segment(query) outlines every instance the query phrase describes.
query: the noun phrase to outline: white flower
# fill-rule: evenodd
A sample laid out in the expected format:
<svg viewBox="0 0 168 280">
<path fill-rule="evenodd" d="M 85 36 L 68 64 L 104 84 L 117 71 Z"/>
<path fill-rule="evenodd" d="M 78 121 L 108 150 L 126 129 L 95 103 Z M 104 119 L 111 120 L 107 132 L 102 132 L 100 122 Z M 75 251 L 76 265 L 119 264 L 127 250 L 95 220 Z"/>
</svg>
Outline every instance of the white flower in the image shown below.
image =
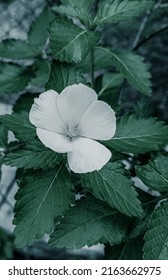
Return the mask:
<svg viewBox="0 0 168 280">
<path fill-rule="evenodd" d="M 31 123 L 35 125 L 38 137 L 43 144 L 54 151 L 60 153 L 67 153 L 69 168 L 76 173 L 85 173 L 101 169 L 109 160 L 111 156 L 111 152 L 106 147 L 94 140 L 107 140 L 112 138 L 116 129 L 116 120 L 115 113 L 108 104 L 102 101 L 98 101 L 96 92 L 92 89 L 82 84 L 76 84 L 67 87 L 59 94 L 53 90 L 49 90 L 39 95 L 39 98 L 36 98 L 29 115 Z"/>
</svg>

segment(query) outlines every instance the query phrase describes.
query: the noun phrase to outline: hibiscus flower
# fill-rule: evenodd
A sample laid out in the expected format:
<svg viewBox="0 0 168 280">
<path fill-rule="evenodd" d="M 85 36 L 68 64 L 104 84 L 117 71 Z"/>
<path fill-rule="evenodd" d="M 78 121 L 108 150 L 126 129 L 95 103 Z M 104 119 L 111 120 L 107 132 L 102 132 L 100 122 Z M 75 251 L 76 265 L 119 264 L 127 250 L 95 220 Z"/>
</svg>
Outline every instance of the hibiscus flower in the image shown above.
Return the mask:
<svg viewBox="0 0 168 280">
<path fill-rule="evenodd" d="M 49 90 L 39 95 L 32 106 L 29 117 L 32 124 L 35 125 L 37 135 L 41 142 L 47 147 L 58 153 L 67 153 L 67 156 L 69 167 L 74 173 L 86 173 L 101 169 L 109 160 L 111 157 L 111 153 L 104 145 L 94 140 L 108 140 L 112 138 L 115 133 L 116 127 L 116 119 L 115 114 L 111 107 L 105 102 L 97 100 L 97 95 L 94 90 L 82 84 L 75 84 L 67 87 L 59 94 L 53 90 Z"/>
</svg>

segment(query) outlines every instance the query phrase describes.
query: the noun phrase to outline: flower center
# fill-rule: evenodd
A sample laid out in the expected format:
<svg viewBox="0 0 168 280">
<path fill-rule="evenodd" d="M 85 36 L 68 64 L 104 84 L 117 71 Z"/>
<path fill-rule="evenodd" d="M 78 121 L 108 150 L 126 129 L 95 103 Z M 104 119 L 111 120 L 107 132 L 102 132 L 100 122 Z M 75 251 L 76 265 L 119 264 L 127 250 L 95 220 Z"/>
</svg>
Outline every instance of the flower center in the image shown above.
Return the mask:
<svg viewBox="0 0 168 280">
<path fill-rule="evenodd" d="M 70 140 L 71 142 L 72 140 L 72 139 L 78 136 L 78 128 L 76 127 L 67 127 L 66 135 Z"/>
</svg>

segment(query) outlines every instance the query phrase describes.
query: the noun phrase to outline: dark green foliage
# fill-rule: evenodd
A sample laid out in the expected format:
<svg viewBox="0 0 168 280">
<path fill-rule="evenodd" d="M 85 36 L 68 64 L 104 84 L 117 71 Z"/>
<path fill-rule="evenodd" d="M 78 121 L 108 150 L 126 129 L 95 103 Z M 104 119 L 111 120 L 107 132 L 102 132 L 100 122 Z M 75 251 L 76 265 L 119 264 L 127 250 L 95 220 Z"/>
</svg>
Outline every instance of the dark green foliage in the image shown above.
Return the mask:
<svg viewBox="0 0 168 280">
<path fill-rule="evenodd" d="M 17 201 L 14 208 L 15 216 L 13 223 L 17 225 L 14 231 L 15 239 L 15 245 L 18 247 L 23 247 L 29 245 L 37 239 L 41 238 L 45 233 L 50 233 L 54 225 L 54 218 L 64 214 L 66 210 L 70 207 L 70 203 L 72 203 L 74 199 L 74 196 L 71 190 L 72 186 L 71 187 L 70 177 L 67 171 L 62 164 L 56 168 L 49 170 L 44 173 L 43 171 L 39 171 L 31 172 L 22 178 L 20 184 L 19 183 L 20 188 L 15 197 Z"/>
<path fill-rule="evenodd" d="M 143 214 L 143 210 L 137 197 L 137 194 L 133 186 L 133 183 L 127 177 L 123 175 L 123 171 L 118 168 L 118 164 L 114 163 L 109 163 L 103 167 L 100 171 L 96 171 L 82 176 L 83 186 L 90 192 L 94 194 L 97 198 L 106 202 L 111 206 L 117 208 L 121 212 L 129 216 L 140 216 Z M 122 167 L 119 165 L 120 169 Z"/>
<path fill-rule="evenodd" d="M 53 246 L 60 247 L 75 248 L 73 247 L 80 248 L 85 245 L 89 246 L 99 243 L 109 242 L 111 244 L 117 244 L 121 242 L 124 237 L 126 232 L 127 222 L 123 220 L 123 216 L 116 211 L 115 209 L 111 208 L 106 204 L 92 197 L 87 197 L 86 199 L 82 199 L 82 201 L 79 201 L 76 206 L 71 208 L 60 222 L 56 227 L 54 232 L 50 236 L 49 244 Z"/>
<path fill-rule="evenodd" d="M 2 230 L 4 229 L 0 227 L 0 260 L 8 260 L 13 258 L 13 240 L 12 236 L 8 234 L 5 230 Z"/>
<path fill-rule="evenodd" d="M 75 25 L 72 21 L 66 18 L 62 17 L 57 17 L 54 22 L 51 23 L 49 28 L 50 40 L 50 46 L 52 54 L 54 59 L 58 59 L 62 62 L 74 63 L 73 62 L 77 63 L 83 60 L 89 52 L 91 48 L 93 48 L 98 42 L 100 38 L 100 34 L 86 30 L 84 30 Z"/>
<path fill-rule="evenodd" d="M 28 113 L 23 111 L 24 112 L 16 113 L 11 114 L 13 115 L 8 115 L 0 116 L 0 121 L 8 130 L 13 131 L 15 135 L 18 139 L 23 141 L 31 139 L 35 137 L 36 136 L 36 132 L 35 128 L 30 122 Z"/>
<path fill-rule="evenodd" d="M 132 18 L 137 17 L 144 14 L 147 10 L 151 8 L 154 3 L 153 1 L 149 1 L 143 0 L 143 1 L 123 0 L 101 0 L 99 3 L 98 11 L 97 16 L 95 20 L 96 24 L 117 23 L 121 21 L 125 21 L 132 20 Z"/>
<path fill-rule="evenodd" d="M 58 61 L 53 61 L 51 68 L 51 70 L 49 80 L 47 84 L 46 85 L 46 89 L 52 89 L 58 92 L 59 93 L 66 87 L 73 84 L 78 83 L 85 83 L 84 79 L 81 75 L 78 69 L 76 69 L 73 65 L 65 63 L 62 63 Z"/>
<path fill-rule="evenodd" d="M 61 155 L 56 153 L 49 149 L 44 146 L 39 140 L 33 139 L 24 145 L 20 147 L 17 149 L 15 149 L 5 157 L 4 163 L 7 165 L 13 166 L 17 166 L 18 168 L 31 169 L 48 169 L 56 167 L 58 167 L 62 159 Z"/>
<path fill-rule="evenodd" d="M 45 60 L 36 60 L 34 64 L 35 73 L 35 77 L 32 78 L 29 84 L 35 87 L 44 89 L 47 82 L 48 81 L 51 68 L 51 63 Z"/>
<path fill-rule="evenodd" d="M 14 61 L 19 60 L 34 59 L 38 57 L 43 58 L 45 46 L 49 35 L 47 31 L 48 24 L 53 18 L 53 14 L 47 6 L 42 12 L 36 19 L 32 24 L 30 28 L 27 41 L 13 40 L 5 40 L 0 43 L 0 57 L 7 59 L 14 60 Z M 14 64 L 4 63 L 0 63 L 0 92 L 7 93 L 13 93 L 23 91 L 29 84 L 38 87 L 44 86 L 48 79 L 50 68 L 50 63 L 42 60 L 36 61 L 32 67 L 22 67 Z"/>
<path fill-rule="evenodd" d="M 96 47 L 94 50 L 94 68 L 95 70 L 106 69 L 110 68 L 112 65 L 111 57 L 110 53 L 105 51 L 104 48 L 100 48 Z M 82 73 L 89 73 L 90 71 L 90 55 L 89 53 L 81 63 L 77 64 Z"/>
<path fill-rule="evenodd" d="M 145 185 L 146 185 L 150 188 L 156 190 L 160 192 L 168 192 L 168 156 L 166 155 L 158 154 L 155 159 L 150 161 L 149 164 L 142 166 L 137 166 L 136 169 L 137 176 L 143 181 Z"/>
<path fill-rule="evenodd" d="M 70 0 L 61 0 L 61 1 L 63 5 L 53 7 L 53 11 L 54 11 L 60 14 L 70 16 L 79 18 L 79 19 L 85 23 L 87 23 L 89 20 L 88 14 L 93 3 L 93 0 L 79 0 L 81 1 L 75 0 L 76 1 Z"/>
<path fill-rule="evenodd" d="M 18 66 L 13 64 L 9 64 L 1 63 L 0 66 L 0 92 L 5 93 L 12 93 L 19 92 L 25 89 L 26 88 L 30 80 L 31 76 L 31 72 L 29 68 L 26 68 Z"/>
<path fill-rule="evenodd" d="M 47 29 L 49 24 L 54 18 L 52 13 L 48 6 L 42 12 L 39 17 L 35 20 L 31 26 L 28 36 L 28 40 L 32 48 L 39 52 L 39 53 L 43 51 L 44 48 L 47 41 L 48 35 Z"/>
<path fill-rule="evenodd" d="M 168 174 L 168 157 L 165 147 L 168 142 L 168 127 L 165 117 L 159 118 L 158 110 L 162 110 L 166 97 L 165 92 L 163 102 L 152 107 L 153 101 L 157 104 L 159 97 L 159 91 L 156 85 L 162 79 L 163 73 L 153 77 L 152 81 L 154 85 L 152 94 L 151 75 L 148 69 L 153 72 L 154 63 L 158 64 L 158 55 L 152 51 L 159 41 L 150 44 L 150 40 L 155 38 L 157 33 L 161 37 L 163 32 L 155 32 L 160 23 L 152 21 L 156 12 L 163 10 L 163 6 L 156 6 L 155 1 L 111 0 L 94 1 L 90 0 L 61 0 L 59 5 L 51 7 L 47 4 L 31 25 L 25 41 L 10 39 L 0 42 L 0 92 L 3 102 L 12 96 L 10 104 L 15 102 L 12 114 L 0 116 L 0 168 L 3 164 L 18 168 L 17 181 L 19 189 L 15 197 L 16 201 L 14 209 L 15 216 L 13 222 L 16 226 L 14 231 L 16 247 L 26 247 L 47 234 L 50 246 L 61 248 L 81 248 L 85 246 L 91 246 L 101 243 L 105 245 L 104 259 L 115 260 L 168 259 Z M 31 124 L 29 118 L 29 113 L 35 97 L 46 90 L 54 90 L 60 94 L 68 86 L 81 83 L 90 86 L 98 93 L 98 99 L 106 102 L 114 109 L 117 119 L 117 126 L 115 135 L 109 141 L 101 141 L 112 153 L 112 157 L 108 163 L 99 170 L 80 175 L 72 172 L 67 163 L 67 155 L 55 152 L 42 144 L 36 135 L 36 127 Z M 12 240 L 6 233 L 0 229 L 0 258 L 12 259 Z M 12 131 L 16 138 L 16 142 L 8 143 L 8 131 Z M 163 21 L 162 28 L 167 31 Z M 54 101 L 55 106 L 59 107 L 58 103 Z M 138 17 L 139 24 L 135 25 Z M 51 6 L 54 1 L 49 1 Z"/>
<path fill-rule="evenodd" d="M 157 207 L 151 217 L 148 225 L 148 229 L 145 235 L 145 242 L 143 250 L 144 250 L 144 259 L 147 260 L 168 260 L 168 226 L 167 222 L 168 218 L 168 200 L 161 202 Z"/>
<path fill-rule="evenodd" d="M 32 48 L 28 43 L 24 41 L 14 40 L 5 40 L 0 43 L 0 57 L 11 59 L 30 59 L 37 55 L 37 50 L 33 49 Z"/>
<path fill-rule="evenodd" d="M 129 51 L 121 50 L 112 50 L 101 48 L 102 51 L 107 52 L 111 60 L 112 64 L 116 67 L 118 71 L 120 71 L 124 78 L 127 79 L 128 83 L 134 87 L 139 91 L 143 93 L 148 96 L 150 96 L 151 92 L 151 84 L 150 80 L 151 76 L 148 70 L 146 65 L 143 61 L 144 59 L 140 56 Z M 138 69 L 137 67 L 138 64 Z"/>
<path fill-rule="evenodd" d="M 129 239 L 126 241 L 118 245 L 112 246 L 107 245 L 105 248 L 105 254 L 104 259 L 107 260 L 142 260 L 143 258 L 143 250 L 142 252 L 144 242 L 142 236 L 132 239 Z"/>
<path fill-rule="evenodd" d="M 153 118 L 138 118 L 133 115 L 126 115 L 119 119 L 115 136 L 110 140 L 106 142 L 108 146 L 115 150 L 128 153 L 142 154 L 151 151 L 155 150 L 159 150 L 164 147 L 168 140 L 168 126 L 164 123 Z"/>
<path fill-rule="evenodd" d="M 33 103 L 34 103 L 34 98 L 39 96 L 37 95 L 39 94 L 24 93 L 26 94 L 21 95 L 16 102 L 13 107 L 13 112 L 16 113 L 21 113 L 23 111 L 29 112 Z"/>
</svg>

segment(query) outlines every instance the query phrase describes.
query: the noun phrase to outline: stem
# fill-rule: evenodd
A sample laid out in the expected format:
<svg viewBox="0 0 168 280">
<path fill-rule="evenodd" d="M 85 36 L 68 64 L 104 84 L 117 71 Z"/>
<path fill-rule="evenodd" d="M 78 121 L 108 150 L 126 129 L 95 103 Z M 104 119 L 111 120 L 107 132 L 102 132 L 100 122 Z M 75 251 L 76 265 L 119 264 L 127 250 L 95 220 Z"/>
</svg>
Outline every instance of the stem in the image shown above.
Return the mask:
<svg viewBox="0 0 168 280">
<path fill-rule="evenodd" d="M 167 31 L 168 30 L 168 26 L 166 26 L 161 29 L 151 34 L 147 37 L 146 37 L 136 45 L 136 47 L 132 50 L 136 50 L 140 48 L 138 47 L 140 47 L 147 42 L 149 42 L 147 41 L 154 37 L 158 35 L 163 32 Z"/>
<path fill-rule="evenodd" d="M 158 0 L 152 9 L 147 12 L 141 23 L 139 27 L 139 29 L 135 38 L 133 42 L 132 47 L 131 49 L 133 50 L 137 50 L 144 42 L 142 44 L 142 40 L 139 44 L 139 41 L 144 30 L 147 25 L 149 20 L 152 13 L 153 12 L 157 10 L 160 6 L 163 0 Z M 124 92 L 125 83 L 124 83 L 121 89 L 118 100 L 118 105 L 121 106 L 122 104 L 122 99 Z M 150 39 L 151 37 L 150 38 L 146 40 L 146 41 Z M 152 35 L 152 37 L 154 36 L 156 35 Z"/>
<path fill-rule="evenodd" d="M 143 19 L 141 23 L 137 34 L 133 43 L 132 48 L 134 50 L 135 50 L 138 44 L 142 34 L 145 28 L 148 23 L 149 20 L 152 13 L 158 9 L 162 2 L 162 0 L 158 0 L 157 2 L 151 10 L 149 10 Z"/>
<path fill-rule="evenodd" d="M 90 51 L 90 70 L 91 84 L 92 89 L 94 89 L 94 50 L 93 47 Z"/>
<path fill-rule="evenodd" d="M 6 190 L 6 193 L 4 194 L 1 193 L 2 197 L 2 199 L 0 203 L 0 209 L 2 207 L 5 202 L 6 202 L 11 205 L 8 201 L 7 198 L 7 197 L 11 190 L 14 185 L 14 184 L 16 180 L 16 178 L 12 179 L 12 180 Z"/>
<path fill-rule="evenodd" d="M 105 86 L 99 91 L 98 96 L 99 98 L 106 89 L 107 88 L 109 87 Z"/>
<path fill-rule="evenodd" d="M 142 33 L 143 33 L 143 32 L 150 17 L 151 13 L 151 11 L 148 11 L 148 12 L 144 18 L 143 19 L 141 23 L 137 34 L 133 43 L 132 49 L 135 49 L 138 43 Z"/>
<path fill-rule="evenodd" d="M 141 205 L 145 206 L 151 204 L 151 203 L 155 203 L 156 201 L 156 203 L 162 200 L 163 199 L 168 198 L 168 194 L 167 193 L 163 195 L 161 195 L 158 197 L 156 197 L 150 201 L 146 202 Z"/>
<path fill-rule="evenodd" d="M 168 4 L 164 3 L 166 4 L 162 4 L 161 3 L 160 8 L 168 8 Z"/>
<path fill-rule="evenodd" d="M 125 89 L 126 81 L 123 82 L 125 83 L 123 83 L 119 94 L 118 101 L 118 106 L 121 106 L 122 105 L 122 101 Z"/>
</svg>

